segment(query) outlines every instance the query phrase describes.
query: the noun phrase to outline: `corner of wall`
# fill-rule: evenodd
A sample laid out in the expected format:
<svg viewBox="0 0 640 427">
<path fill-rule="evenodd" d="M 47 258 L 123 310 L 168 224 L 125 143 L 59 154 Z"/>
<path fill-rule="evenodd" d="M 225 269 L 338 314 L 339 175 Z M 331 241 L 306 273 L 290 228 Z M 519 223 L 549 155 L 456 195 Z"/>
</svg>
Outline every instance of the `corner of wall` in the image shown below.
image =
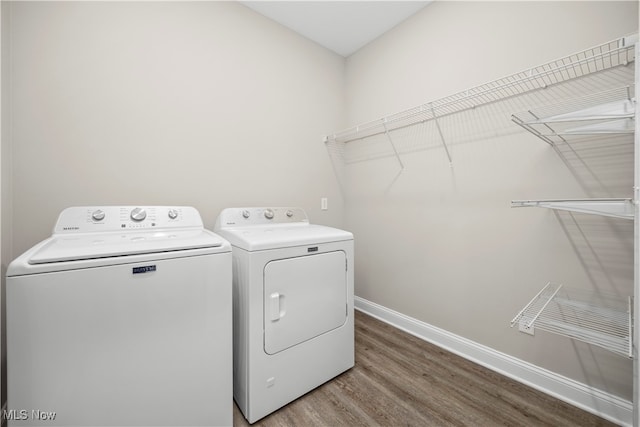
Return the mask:
<svg viewBox="0 0 640 427">
<path fill-rule="evenodd" d="M 10 141 L 11 137 L 10 128 L 10 75 L 9 71 L 10 43 L 10 2 L 2 1 L 0 5 L 0 186 L 1 190 L 0 205 L 0 298 L 0 405 L 4 412 L 7 403 L 6 368 L 6 305 L 5 301 L 6 289 L 6 269 L 12 258 L 12 169 L 12 153 Z M 1 425 L 4 425 L 4 417 L 2 417 Z"/>
</svg>

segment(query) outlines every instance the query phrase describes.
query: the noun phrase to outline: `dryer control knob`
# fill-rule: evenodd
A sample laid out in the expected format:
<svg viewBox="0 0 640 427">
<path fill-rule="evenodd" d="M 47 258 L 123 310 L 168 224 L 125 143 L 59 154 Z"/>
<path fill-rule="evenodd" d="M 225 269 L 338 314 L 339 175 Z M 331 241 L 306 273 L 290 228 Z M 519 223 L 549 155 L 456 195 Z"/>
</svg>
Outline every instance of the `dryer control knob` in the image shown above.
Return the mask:
<svg viewBox="0 0 640 427">
<path fill-rule="evenodd" d="M 168 212 L 168 217 L 171 219 L 176 219 L 178 216 L 178 211 L 175 209 L 170 209 Z"/>
<path fill-rule="evenodd" d="M 294 214 L 292 210 L 287 210 L 286 215 L 289 218 L 293 217 Z"/>
<path fill-rule="evenodd" d="M 242 213 L 243 218 L 248 219 L 250 217 L 250 213 L 249 210 L 243 210 Z"/>
<path fill-rule="evenodd" d="M 273 210 L 269 209 L 266 209 L 264 212 L 265 219 L 266 218 L 270 220 L 274 218 L 274 214 Z"/>
<path fill-rule="evenodd" d="M 134 221 L 138 222 L 143 221 L 146 217 L 147 213 L 146 212 L 143 208 L 135 208 L 131 211 L 130 216 L 130 218 Z"/>
<path fill-rule="evenodd" d="M 92 213 L 92 219 L 95 221 L 102 221 L 105 217 L 105 212 L 102 210 L 98 209 Z"/>
</svg>

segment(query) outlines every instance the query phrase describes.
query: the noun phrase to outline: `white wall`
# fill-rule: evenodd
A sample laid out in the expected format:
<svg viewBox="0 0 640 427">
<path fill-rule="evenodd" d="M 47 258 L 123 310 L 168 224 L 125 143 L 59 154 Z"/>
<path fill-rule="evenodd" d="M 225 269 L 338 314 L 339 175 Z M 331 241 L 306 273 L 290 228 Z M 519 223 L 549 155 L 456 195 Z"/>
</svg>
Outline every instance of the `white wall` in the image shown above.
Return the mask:
<svg viewBox="0 0 640 427">
<path fill-rule="evenodd" d="M 346 194 L 346 228 L 354 232 L 356 240 L 356 294 L 363 298 L 581 382 L 631 400 L 631 362 L 601 349 L 541 332 L 532 338 L 508 327 L 511 319 L 549 280 L 587 289 L 605 289 L 621 294 L 631 294 L 633 277 L 633 222 L 581 216 L 558 215 L 542 209 L 510 209 L 511 199 L 632 197 L 632 138 L 617 156 L 594 165 L 596 172 L 603 172 L 601 188 L 585 178 L 579 169 L 576 176 L 549 146 L 511 123 L 508 112 L 495 105 L 442 121 L 443 132 L 449 140 L 454 167 L 450 167 L 434 129 L 425 132 L 432 140 L 418 143 L 419 131 L 406 131 L 406 142 L 395 133 L 405 167 L 402 173 L 394 156 L 378 156 L 381 146 L 390 154 L 387 141 L 348 144 L 346 159 L 366 159 L 344 166 Z M 348 125 L 355 125 L 461 91 L 637 31 L 638 2 L 436 2 L 347 59 L 346 97 Z M 589 161 L 599 161 L 592 149 Z"/>
<path fill-rule="evenodd" d="M 314 222 L 341 226 L 343 211 L 340 190 L 321 139 L 326 130 L 343 124 L 344 59 L 235 2 L 13 2 L 10 7 L 12 103 L 14 251 L 15 256 L 49 235 L 59 212 L 67 206 L 99 204 L 165 205 L 192 205 L 199 209 L 207 226 L 212 228 L 218 212 L 224 207 L 252 205 L 291 205 L 304 207 Z M 320 197 L 329 197 L 330 211 L 320 211 Z"/>
</svg>

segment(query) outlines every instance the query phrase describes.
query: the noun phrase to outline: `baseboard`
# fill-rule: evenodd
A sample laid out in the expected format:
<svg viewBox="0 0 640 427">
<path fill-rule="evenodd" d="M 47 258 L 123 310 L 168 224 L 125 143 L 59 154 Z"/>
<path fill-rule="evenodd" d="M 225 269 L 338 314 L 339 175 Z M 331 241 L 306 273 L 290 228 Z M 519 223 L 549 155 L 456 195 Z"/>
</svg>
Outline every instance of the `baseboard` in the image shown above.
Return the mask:
<svg viewBox="0 0 640 427">
<path fill-rule="evenodd" d="M 557 374 L 524 361 L 513 357 L 410 317 L 367 300 L 356 296 L 354 300 L 355 308 L 382 321 L 476 363 L 582 409 L 619 425 L 632 426 L 632 403 L 626 400 Z"/>
</svg>

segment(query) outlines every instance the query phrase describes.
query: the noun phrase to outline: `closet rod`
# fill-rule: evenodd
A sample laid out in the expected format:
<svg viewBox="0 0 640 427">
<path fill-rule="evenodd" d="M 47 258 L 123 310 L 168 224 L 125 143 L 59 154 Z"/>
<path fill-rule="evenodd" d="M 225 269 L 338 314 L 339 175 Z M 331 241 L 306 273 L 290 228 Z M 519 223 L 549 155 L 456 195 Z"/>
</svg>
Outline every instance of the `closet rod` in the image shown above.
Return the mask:
<svg viewBox="0 0 640 427">
<path fill-rule="evenodd" d="M 635 60 L 634 44 L 638 39 L 638 34 L 633 34 L 597 46 L 503 78 L 409 109 L 328 135 L 324 138 L 325 142 L 340 142 L 345 143 L 382 134 L 438 118 L 446 116 L 529 92 L 593 73 L 623 65 L 627 65 Z"/>
</svg>

